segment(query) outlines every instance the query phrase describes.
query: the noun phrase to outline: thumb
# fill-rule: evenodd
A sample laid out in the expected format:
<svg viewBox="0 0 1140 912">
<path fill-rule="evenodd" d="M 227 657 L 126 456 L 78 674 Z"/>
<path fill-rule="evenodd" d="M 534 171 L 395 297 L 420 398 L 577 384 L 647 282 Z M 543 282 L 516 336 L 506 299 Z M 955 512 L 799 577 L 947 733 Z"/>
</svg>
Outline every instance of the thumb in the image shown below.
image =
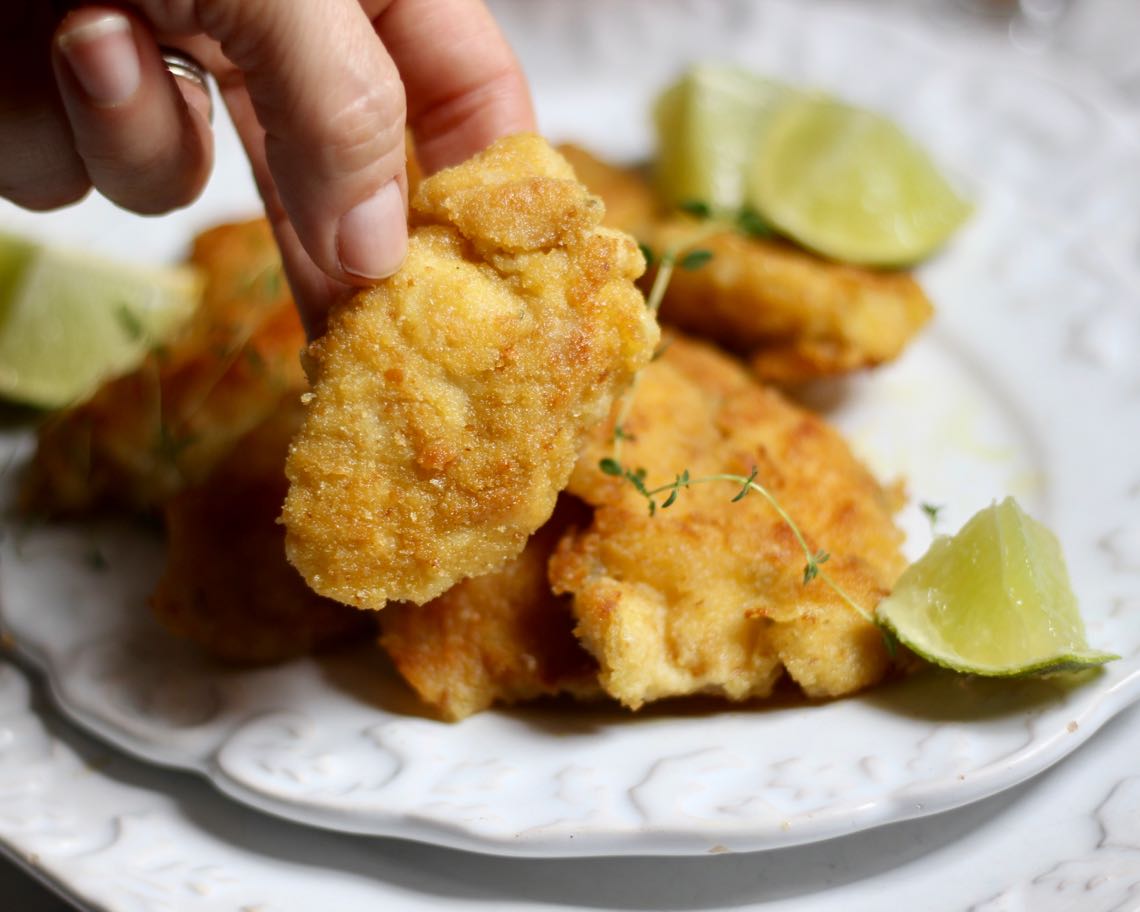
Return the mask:
<svg viewBox="0 0 1140 912">
<path fill-rule="evenodd" d="M 265 158 L 280 203 L 306 252 L 318 268 L 337 281 L 358 284 L 390 275 L 401 265 L 407 246 L 404 128 L 406 113 L 404 91 L 398 71 L 357 0 L 310 0 L 288 4 L 275 0 L 136 0 L 161 32 L 203 31 L 217 41 L 245 88 L 264 133 Z"/>
</svg>

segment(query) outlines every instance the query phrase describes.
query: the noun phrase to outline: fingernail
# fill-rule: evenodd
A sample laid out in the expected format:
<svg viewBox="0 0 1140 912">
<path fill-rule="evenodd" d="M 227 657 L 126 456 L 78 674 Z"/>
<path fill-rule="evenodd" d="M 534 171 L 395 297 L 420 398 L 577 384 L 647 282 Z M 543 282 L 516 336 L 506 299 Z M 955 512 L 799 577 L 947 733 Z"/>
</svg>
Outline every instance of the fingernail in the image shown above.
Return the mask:
<svg viewBox="0 0 1140 912">
<path fill-rule="evenodd" d="M 128 101 L 138 89 L 141 79 L 141 67 L 129 20 L 119 13 L 109 12 L 94 18 L 88 18 L 60 33 L 57 38 L 57 45 L 79 83 L 93 104 L 100 107 L 113 107 Z"/>
<path fill-rule="evenodd" d="M 342 217 L 338 225 L 337 240 L 338 255 L 341 267 L 346 273 L 365 279 L 381 279 L 393 274 L 400 266 L 407 252 L 407 222 L 403 198 L 397 183 L 393 179 L 371 197 L 357 205 Z"/>
</svg>

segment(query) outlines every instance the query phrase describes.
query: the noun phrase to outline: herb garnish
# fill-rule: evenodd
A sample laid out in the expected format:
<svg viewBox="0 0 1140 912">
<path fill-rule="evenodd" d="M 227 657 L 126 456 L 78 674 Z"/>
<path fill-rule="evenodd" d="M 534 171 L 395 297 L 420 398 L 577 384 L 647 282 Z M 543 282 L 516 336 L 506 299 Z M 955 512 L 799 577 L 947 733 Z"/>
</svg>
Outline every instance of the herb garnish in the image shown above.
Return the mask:
<svg viewBox="0 0 1140 912">
<path fill-rule="evenodd" d="M 698 269 L 711 260 L 713 255 L 711 251 L 706 249 L 696 249 L 688 252 L 680 259 L 679 264 L 682 269 L 689 271 Z"/>
<path fill-rule="evenodd" d="M 706 202 L 699 200 L 688 200 L 679 204 L 678 208 L 682 211 L 699 218 L 705 219 L 710 217 L 713 213 L 711 206 Z"/>
<path fill-rule="evenodd" d="M 933 533 L 940 518 L 940 514 L 943 508 L 942 506 L 926 502 L 922 502 L 920 506 L 923 512 L 926 516 Z"/>
<path fill-rule="evenodd" d="M 753 209 L 746 207 L 741 209 L 736 218 L 736 226 L 745 234 L 752 237 L 761 238 L 771 237 L 774 233 L 772 227 Z"/>
<path fill-rule="evenodd" d="M 598 467 L 605 475 L 625 480 L 646 500 L 650 517 L 676 503 L 680 492 L 695 485 L 726 482 L 738 485 L 739 489 L 730 502 L 735 504 L 754 491 L 766 501 L 790 530 L 804 553 L 803 584 L 807 585 L 818 578 L 831 588 L 847 605 L 869 623 L 876 624 L 875 617 L 853 600 L 847 593 L 821 566 L 830 559 L 830 553 L 823 549 L 812 550 L 798 525 L 771 491 L 758 480 L 758 469 L 754 466 L 748 476 L 731 473 L 720 473 L 694 478 L 687 468 L 677 474 L 672 482 L 652 487 L 646 483 L 647 471 L 643 467 L 632 468 L 622 462 L 622 443 L 636 440 L 627 427 L 639 376 L 636 374 L 620 405 L 614 427 L 612 455 L 600 459 Z M 690 236 L 687 243 L 667 250 L 660 256 L 659 267 L 647 300 L 647 307 L 655 313 L 659 309 L 676 264 L 686 269 L 696 269 L 706 264 L 713 256 L 712 251 L 694 246 L 721 226 L 711 223 Z M 708 205 L 686 204 L 685 209 L 693 214 L 708 213 Z M 884 639 L 889 654 L 894 655 L 893 642 L 884 628 Z M 648 262 L 652 262 L 653 253 L 645 244 L 641 246 Z M 661 348 L 651 360 L 656 360 L 665 351 Z M 665 499 L 659 503 L 658 498 L 664 495 Z"/>
<path fill-rule="evenodd" d="M 701 200 L 691 200 L 680 203 L 677 208 L 681 211 L 701 220 L 712 220 L 726 227 L 734 228 L 741 233 L 753 238 L 767 238 L 774 235 L 774 230 L 754 208 L 747 206 L 738 209 L 725 209 L 715 208 Z"/>
<path fill-rule="evenodd" d="M 146 330 L 136 314 L 125 304 L 120 304 L 115 308 L 114 315 L 125 336 L 132 342 L 140 342 L 144 340 L 146 335 Z"/>
<path fill-rule="evenodd" d="M 798 525 L 771 491 L 757 480 L 758 470 L 754 467 L 748 476 L 731 473 L 718 473 L 693 479 L 687 469 L 678 474 L 672 482 L 650 488 L 646 483 L 646 472 L 644 468 L 631 469 L 612 457 L 600 460 L 599 467 L 606 475 L 624 478 L 646 499 L 650 516 L 673 505 L 680 491 L 696 485 L 720 482 L 728 482 L 739 486 L 737 493 L 731 498 L 730 503 L 737 503 L 753 491 L 761 496 L 773 509 L 793 534 L 805 557 L 802 580 L 805 586 L 818 577 L 850 607 L 868 622 L 875 623 L 874 617 L 850 597 L 847 592 L 820 566 L 830 560 L 830 553 L 823 549 L 812 550 Z M 667 494 L 666 499 L 658 504 L 658 497 Z"/>
</svg>

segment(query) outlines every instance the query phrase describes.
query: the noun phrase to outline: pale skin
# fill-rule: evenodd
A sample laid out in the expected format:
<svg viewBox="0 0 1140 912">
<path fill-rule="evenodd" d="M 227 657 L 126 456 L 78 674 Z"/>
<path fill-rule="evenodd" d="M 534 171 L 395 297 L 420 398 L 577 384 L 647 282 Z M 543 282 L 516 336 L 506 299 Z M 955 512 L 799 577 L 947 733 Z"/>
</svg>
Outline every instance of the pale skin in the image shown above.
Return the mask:
<svg viewBox="0 0 1140 912">
<path fill-rule="evenodd" d="M 405 125 L 412 129 L 421 165 L 429 172 L 460 162 L 503 135 L 534 129 L 533 108 L 518 62 L 481 0 L 127 0 L 118 4 L 63 4 L 74 7 L 64 16 L 43 0 L 5 0 L 0 11 L 0 195 L 30 209 L 49 210 L 77 201 L 93 188 L 124 208 L 150 215 L 189 204 L 202 190 L 214 161 L 208 97 L 191 81 L 172 77 L 163 64 L 158 45 L 184 49 L 209 69 L 239 133 L 279 243 L 302 316 L 311 332 L 320 332 L 329 303 L 345 289 L 385 277 L 398 269 L 407 247 Z"/>
</svg>

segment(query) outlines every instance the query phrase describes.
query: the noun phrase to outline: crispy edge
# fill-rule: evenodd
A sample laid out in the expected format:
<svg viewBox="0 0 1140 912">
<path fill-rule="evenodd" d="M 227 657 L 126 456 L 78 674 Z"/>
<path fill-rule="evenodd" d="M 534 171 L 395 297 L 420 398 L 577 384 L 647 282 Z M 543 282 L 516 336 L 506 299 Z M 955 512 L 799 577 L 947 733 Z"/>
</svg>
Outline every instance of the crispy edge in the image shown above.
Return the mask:
<svg viewBox="0 0 1140 912">
<path fill-rule="evenodd" d="M 392 603 L 380 613 L 381 643 L 400 673 L 422 700 L 447 720 L 456 721 L 497 704 L 509 704 L 565 693 L 584 698 L 598 695 L 597 664 L 575 639 L 569 598 L 555 596 L 547 579 L 547 563 L 560 536 L 573 526 L 586 523 L 590 515 L 579 502 L 563 497 L 550 520 L 533 535 L 522 552 L 493 574 L 461 581 L 441 596 L 420 607 L 407 603 Z"/>
</svg>

